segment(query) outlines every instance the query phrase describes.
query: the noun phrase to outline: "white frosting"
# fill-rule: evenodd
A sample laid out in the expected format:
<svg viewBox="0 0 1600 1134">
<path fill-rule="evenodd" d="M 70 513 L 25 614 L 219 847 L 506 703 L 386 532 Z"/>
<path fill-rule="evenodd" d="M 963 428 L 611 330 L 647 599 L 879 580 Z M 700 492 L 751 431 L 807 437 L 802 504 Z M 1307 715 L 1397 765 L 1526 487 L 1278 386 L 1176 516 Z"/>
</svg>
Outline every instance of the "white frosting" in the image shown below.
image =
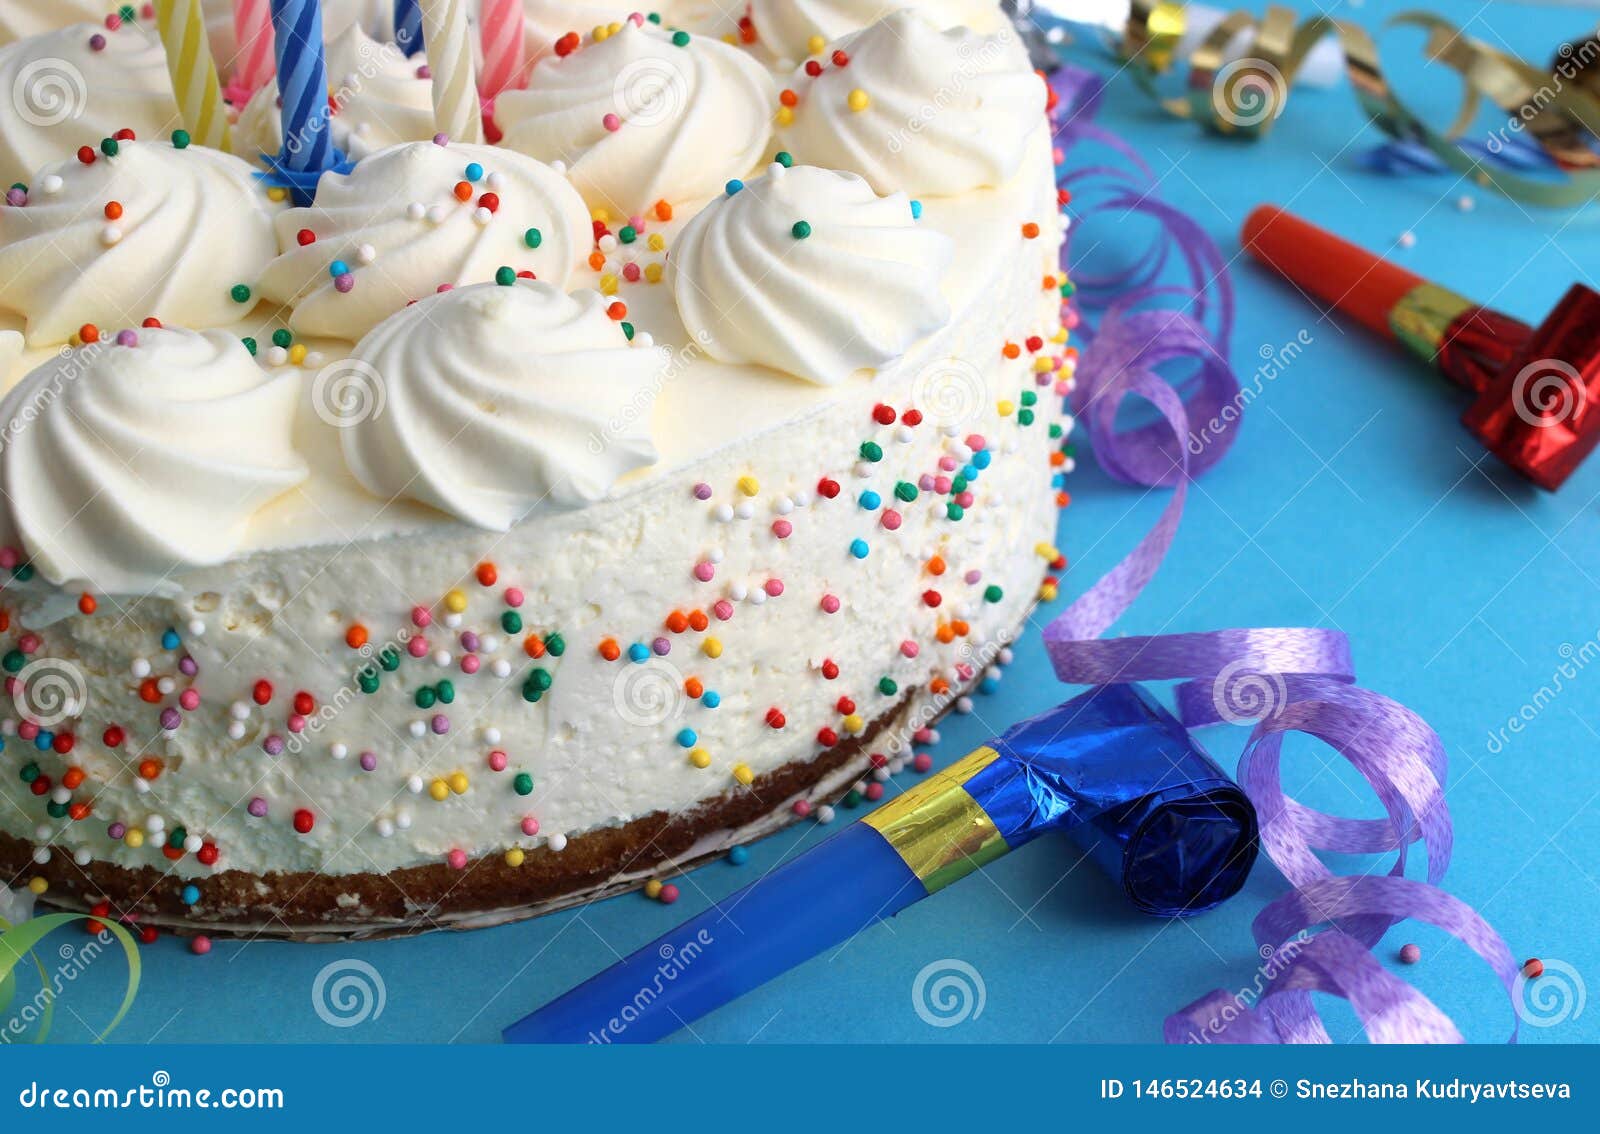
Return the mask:
<svg viewBox="0 0 1600 1134">
<path fill-rule="evenodd" d="M 993 0 L 750 0 L 750 17 L 756 29 L 759 43 L 775 58 L 793 65 L 816 53 L 814 38 L 831 47 L 835 40 L 868 27 L 895 9 L 914 9 L 941 29 L 962 26 L 987 34 L 1006 26 L 1006 18 Z"/>
<path fill-rule="evenodd" d="M 622 21 L 639 8 L 628 4 L 628 0 L 523 0 L 525 39 L 530 58 L 539 58 L 552 50 L 557 39 L 571 31 L 586 37 L 594 27 Z M 665 22 L 671 22 L 669 11 L 674 5 L 670 3 L 650 5 L 650 10 L 661 14 Z"/>
<path fill-rule="evenodd" d="M 294 308 L 289 324 L 299 333 L 354 341 L 412 300 L 434 293 L 441 284 L 460 285 L 491 281 L 500 266 L 533 271 L 539 279 L 561 286 L 569 280 L 593 241 L 587 210 L 570 184 L 549 166 L 502 148 L 454 143 L 442 147 L 430 141 L 401 144 L 363 159 L 349 175 L 324 175 L 313 208 L 290 209 L 277 218 L 281 254 L 262 274 L 262 290 L 269 298 Z M 485 171 L 468 202 L 458 201 L 453 191 L 473 162 Z M 344 260 L 355 280 L 351 291 L 340 293 L 329 269 L 335 260 Z M 484 192 L 499 196 L 498 210 L 489 213 L 479 203 Z M 296 234 L 306 228 L 317 234 L 315 244 L 299 246 Z M 530 228 L 539 230 L 538 248 L 529 247 L 525 236 Z"/>
<path fill-rule="evenodd" d="M 232 151 L 245 160 L 260 163 L 263 157 L 281 152 L 283 139 L 281 119 L 281 102 L 276 84 L 270 82 L 256 91 L 241 111 L 231 130 Z M 334 144 L 349 154 L 348 140 L 342 135 L 342 124 L 335 118 L 330 123 Z"/>
<path fill-rule="evenodd" d="M 5 0 L 0 5 L 0 47 L 28 37 L 63 28 L 77 23 L 100 22 L 107 13 L 117 7 L 106 0 Z"/>
<path fill-rule="evenodd" d="M 904 193 L 879 198 L 859 176 L 804 166 L 788 169 L 774 163 L 765 177 L 708 206 L 688 224 L 673 247 L 666 272 L 684 325 L 716 360 L 762 364 L 827 386 L 840 383 L 861 367 L 880 367 L 947 322 L 951 313 L 938 284 L 952 253 L 948 237 L 917 225 Z M 796 237 L 796 223 L 810 225 L 809 235 Z"/>
<path fill-rule="evenodd" d="M 9 431 L 0 463 L 7 539 L 20 539 L 41 576 L 58 583 L 86 583 L 97 591 L 166 590 L 176 571 L 222 562 L 238 547 L 242 531 L 257 508 L 306 478 L 307 467 L 289 445 L 297 384 L 287 376 L 268 377 L 238 339 L 223 332 L 144 329 L 135 347 L 101 342 L 68 351 L 30 373 L 0 404 L 0 419 Z"/>
<path fill-rule="evenodd" d="M 572 31 L 587 37 L 595 27 L 620 23 L 642 8 L 628 0 L 523 0 L 525 15 L 525 38 L 529 59 L 537 59 L 550 52 L 560 37 Z M 660 26 L 668 28 L 683 28 L 694 33 L 719 37 L 736 32 L 738 18 L 744 14 L 745 5 L 727 0 L 658 0 L 642 9 L 658 17 Z"/>
<path fill-rule="evenodd" d="M 571 294 L 541 282 L 521 281 L 511 286 L 484 284 L 431 296 L 387 319 L 362 340 L 351 363 L 335 363 L 333 370 L 376 384 L 367 411 L 342 431 L 344 456 L 353 475 L 375 496 L 417 499 L 476 526 L 502 531 L 537 509 L 578 507 L 602 498 L 622 475 L 656 460 L 649 433 L 651 407 L 668 359 L 664 349 L 631 347 L 621 328 L 605 311 L 609 301 L 593 290 Z"/>
<path fill-rule="evenodd" d="M 84 22 L 0 48 L 0 91 L 11 95 L 0 118 L 0 179 L 30 181 L 34 172 L 46 164 L 71 156 L 81 145 L 94 145 L 119 130 L 127 127 L 146 139 L 164 136 L 180 124 L 161 40 L 151 31 L 127 24 L 112 32 L 101 25 Z M 89 47 L 92 35 L 104 36 L 105 47 L 98 52 Z"/>
<path fill-rule="evenodd" d="M 233 321 L 250 308 L 232 299 L 231 287 L 243 283 L 254 293 L 258 277 L 277 252 L 268 200 L 248 164 L 228 154 L 195 145 L 179 150 L 166 140 L 123 142 L 116 157 L 100 156 L 88 166 L 74 158 L 45 167 L 33 181 L 27 205 L 0 209 L 0 309 L 24 315 L 30 346 L 64 343 L 85 322 L 107 330 L 137 325 L 150 315 L 175 326 L 212 326 Z M 105 207 L 113 201 L 121 206 L 120 218 L 108 219 Z"/>
<path fill-rule="evenodd" d="M 430 140 L 435 133 L 430 79 L 418 74 L 427 64 L 425 53 L 407 57 L 395 43 L 375 41 L 358 23 L 350 23 L 327 48 L 328 77 L 337 110 L 329 121 L 335 144 L 352 159 L 360 159 L 376 151 L 402 142 Z M 275 81 L 256 91 L 241 113 L 233 132 L 234 150 L 251 161 L 281 151 L 283 141 L 281 101 Z"/>
<path fill-rule="evenodd" d="M 1004 182 L 1020 165 L 1027 139 L 1044 115 L 1046 86 L 1033 71 L 1019 38 L 1008 29 L 986 37 L 960 27 L 941 32 L 916 11 L 902 10 L 837 43 L 850 57 L 846 67 L 827 66 L 817 78 L 798 71 L 790 85 L 800 96 L 790 125 L 780 129 L 779 141 L 799 162 L 861 173 L 879 194 L 901 190 L 916 196 L 949 196 Z M 851 109 L 849 100 L 857 90 L 868 96 L 862 110 Z"/>
<path fill-rule="evenodd" d="M 503 144 L 546 161 L 565 161 L 575 186 L 589 205 L 626 216 L 641 213 L 662 198 L 676 205 L 702 201 L 716 193 L 731 178 L 743 176 L 755 166 L 767 145 L 778 91 L 771 77 L 743 51 L 706 36 L 692 36 L 684 47 L 673 44 L 671 34 L 652 25 L 626 23 L 620 32 L 562 58 L 548 57 L 532 69 L 527 90 L 503 94 L 497 101 L 496 121 L 504 133 Z"/>
</svg>

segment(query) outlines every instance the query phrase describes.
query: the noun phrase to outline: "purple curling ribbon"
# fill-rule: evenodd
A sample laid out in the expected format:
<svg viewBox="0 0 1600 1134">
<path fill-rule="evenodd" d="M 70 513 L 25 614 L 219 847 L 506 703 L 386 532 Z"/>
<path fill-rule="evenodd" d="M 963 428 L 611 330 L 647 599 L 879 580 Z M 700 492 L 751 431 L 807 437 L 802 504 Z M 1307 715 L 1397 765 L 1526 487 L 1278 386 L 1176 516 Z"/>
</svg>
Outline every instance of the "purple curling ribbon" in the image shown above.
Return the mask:
<svg viewBox="0 0 1600 1134">
<path fill-rule="evenodd" d="M 1251 930 L 1264 955 L 1276 957 L 1273 974 L 1253 1006 L 1217 990 L 1169 1016 L 1162 1029 L 1167 1042 L 1288 1043 L 1331 1042 L 1310 995 L 1321 991 L 1348 1000 L 1373 1042 L 1462 1042 L 1460 1032 L 1430 1000 L 1384 967 L 1371 952 L 1387 929 L 1412 917 L 1455 935 L 1489 965 L 1515 1003 L 1517 968 L 1506 944 L 1472 908 L 1439 888 L 1451 860 L 1452 828 L 1445 799 L 1446 757 L 1437 735 L 1410 709 L 1357 685 L 1347 640 L 1341 632 L 1308 628 L 1242 629 L 1104 640 L 1100 637 L 1130 605 L 1160 567 L 1181 520 L 1189 481 L 1214 465 L 1231 446 L 1239 416 L 1238 385 L 1225 359 L 1234 306 L 1221 254 L 1195 222 L 1149 196 L 1153 177 L 1131 148 L 1092 122 L 1100 91 L 1097 79 L 1065 66 L 1053 77 L 1061 148 L 1089 140 L 1112 148 L 1134 168 L 1095 165 L 1060 175 L 1078 214 L 1103 210 L 1143 214 L 1159 224 L 1163 236 L 1128 270 L 1096 277 L 1073 273 L 1081 303 L 1104 312 L 1079 361 L 1072 403 L 1103 469 L 1119 482 L 1175 489 L 1160 518 L 1129 554 L 1045 628 L 1046 646 L 1059 679 L 1076 684 L 1183 680 L 1177 691 L 1180 719 L 1190 728 L 1221 722 L 1255 724 L 1236 777 L 1260 815 L 1262 848 L 1294 889 L 1261 910 Z M 1279 775 L 1282 739 L 1287 732 L 1305 732 L 1335 749 L 1361 773 L 1384 807 L 1385 819 L 1355 820 L 1318 812 L 1284 794 Z M 1318 853 L 1395 854 L 1385 874 L 1335 875 Z M 1160 420 L 1121 432 L 1114 428 L 1119 408 L 1130 395 L 1151 403 Z M 1156 368 L 1187 358 L 1196 368 L 1187 380 L 1171 383 Z M 1187 289 L 1156 286 L 1175 257 L 1188 275 Z M 1409 852 L 1417 844 L 1425 860 L 1425 881 L 1405 878 Z M 1172 295 L 1185 296 L 1189 310 L 1147 309 L 1140 305 Z"/>
</svg>

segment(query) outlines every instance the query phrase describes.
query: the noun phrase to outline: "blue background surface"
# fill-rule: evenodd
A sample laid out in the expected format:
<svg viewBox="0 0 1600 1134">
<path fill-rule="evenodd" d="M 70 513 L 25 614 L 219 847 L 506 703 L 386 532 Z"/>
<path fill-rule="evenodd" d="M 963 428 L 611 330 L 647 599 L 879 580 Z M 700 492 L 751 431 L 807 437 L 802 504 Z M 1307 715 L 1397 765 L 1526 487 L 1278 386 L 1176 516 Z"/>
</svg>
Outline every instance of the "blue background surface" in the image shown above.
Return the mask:
<svg viewBox="0 0 1600 1134">
<path fill-rule="evenodd" d="M 1457 424 L 1463 396 L 1358 330 L 1325 316 L 1251 263 L 1234 262 L 1240 309 L 1232 360 L 1247 386 L 1257 362 L 1306 330 L 1312 344 L 1251 405 L 1234 452 L 1197 486 L 1170 559 L 1115 632 L 1144 634 L 1258 625 L 1336 626 L 1351 635 L 1361 682 L 1412 707 L 1438 730 L 1448 751 L 1456 849 L 1446 886 L 1489 918 L 1517 954 L 1571 965 L 1578 982 L 1600 970 L 1600 805 L 1600 663 L 1583 670 L 1502 745 L 1489 738 L 1549 686 L 1559 665 L 1600 633 L 1600 458 L 1553 496 L 1529 488 L 1488 459 Z M 1152 922 L 1126 910 L 1110 882 L 1058 843 L 1036 843 L 679 1034 L 681 1042 L 1157 1041 L 1163 1016 L 1213 988 L 1250 988 L 1258 966 L 1249 920 L 1284 884 L 1265 866 L 1230 906 L 1195 921 Z M 145 950 L 145 983 L 118 1041 L 491 1042 L 503 1026 L 825 834 L 808 824 L 754 845 L 747 865 L 711 864 L 688 876 L 675 908 L 631 895 L 563 915 L 493 930 L 351 946 L 221 942 L 202 960 L 171 938 Z M 1394 179 L 1363 172 L 1357 155 L 1382 139 L 1363 121 L 1349 90 L 1296 92 L 1280 125 L 1261 145 L 1236 144 L 1162 116 L 1126 81 L 1113 84 L 1101 121 L 1137 145 L 1158 175 L 1160 196 L 1191 213 L 1234 258 L 1239 223 L 1254 204 L 1273 200 L 1469 295 L 1535 323 L 1575 278 L 1595 284 L 1600 211 L 1536 211 L 1476 190 L 1448 175 Z M 1112 566 L 1151 525 L 1167 496 L 1114 483 L 1081 459 L 1061 528 L 1070 598 Z M 1493 975 L 1464 947 L 1420 926 L 1391 931 L 1383 955 L 1416 940 L 1424 958 L 1405 972 L 1478 1042 L 1504 1039 L 1512 1013 Z M 1023 640 L 997 694 L 979 699 L 973 716 L 947 720 L 936 756 L 942 763 L 1069 694 L 1053 682 L 1036 629 Z M 1475 35 L 1538 59 L 1587 25 L 1581 11 L 1434 3 Z M 1302 738 L 1286 759 L 1285 786 L 1300 799 L 1347 815 L 1377 817 L 1376 801 L 1330 751 Z M 384 1012 L 351 1029 L 330 1028 L 314 1013 L 309 990 L 322 967 L 345 958 L 365 959 L 383 976 Z M 911 984 L 926 964 L 953 957 L 982 974 L 984 1010 L 958 1027 L 930 1028 L 913 1009 Z M 1600 1039 L 1600 1007 L 1571 1012 L 1559 1026 L 1524 1028 L 1524 1043 Z M 59 1016 L 59 1038 L 86 1038 L 105 998 L 84 989 Z M 1416 36 L 1383 39 L 1387 67 L 1421 77 Z M 1101 221 L 1083 238 L 1132 255 L 1143 231 Z M 1441 71 L 1402 88 L 1445 112 L 1455 80 Z M 1204 740 L 1229 768 L 1247 730 L 1209 729 Z M 1330 9 L 1372 27 L 1402 6 L 1372 1 Z M 1353 1018 L 1332 1006 L 1335 1039 L 1357 1038 Z M 1394 248 L 1403 231 L 1415 233 L 1414 248 Z M 1038 626 L 1066 600 L 1039 611 Z"/>
</svg>

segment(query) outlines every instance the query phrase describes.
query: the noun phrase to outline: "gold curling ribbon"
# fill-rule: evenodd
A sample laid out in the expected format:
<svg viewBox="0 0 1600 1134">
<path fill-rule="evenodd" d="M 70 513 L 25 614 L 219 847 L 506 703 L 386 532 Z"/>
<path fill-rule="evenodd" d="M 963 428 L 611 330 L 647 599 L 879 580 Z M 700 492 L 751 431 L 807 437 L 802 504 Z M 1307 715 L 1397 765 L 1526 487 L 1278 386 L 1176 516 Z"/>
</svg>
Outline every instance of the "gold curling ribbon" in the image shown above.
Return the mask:
<svg viewBox="0 0 1600 1134">
<path fill-rule="evenodd" d="M 1228 13 L 1188 55 L 1189 72 L 1181 95 L 1162 95 L 1157 80 L 1174 66 L 1184 20 L 1181 6 L 1166 0 L 1133 0 L 1121 47 L 1139 81 L 1170 114 L 1199 121 L 1226 135 L 1255 139 L 1264 135 L 1283 111 L 1291 85 L 1313 48 L 1330 34 L 1338 38 L 1356 97 L 1375 125 L 1393 137 L 1417 143 L 1478 184 L 1519 200 L 1550 206 L 1578 205 L 1600 195 L 1600 157 L 1589 144 L 1600 140 L 1600 41 L 1593 37 L 1562 45 L 1554 64 L 1544 69 L 1468 36 L 1447 20 L 1423 11 L 1407 11 L 1389 19 L 1385 27 L 1418 27 L 1427 33 L 1425 56 L 1454 70 L 1462 79 L 1462 102 L 1454 123 L 1442 131 L 1429 126 L 1398 101 L 1382 72 L 1373 36 L 1356 24 L 1321 16 L 1298 22 L 1294 11 L 1274 4 L 1259 18 L 1243 10 Z M 1525 133 L 1567 176 L 1561 180 L 1539 179 L 1480 161 L 1454 144 L 1472 126 L 1484 97 L 1506 114 L 1506 125 L 1490 132 L 1484 141 L 1492 154 L 1515 134 Z M 1225 62 L 1229 43 L 1243 32 L 1254 32 L 1242 57 Z"/>
<path fill-rule="evenodd" d="M 934 775 L 918 787 L 885 804 L 862 820 L 881 834 L 931 894 L 1007 853 L 1010 849 L 991 818 L 963 785 L 974 775 L 998 758 L 996 750 L 984 746 Z"/>
<path fill-rule="evenodd" d="M 1457 294 L 1435 284 L 1422 282 L 1408 292 L 1396 302 L 1389 316 L 1389 325 L 1398 340 L 1423 359 L 1432 359 L 1439 353 L 1450 327 L 1466 312 L 1477 305 Z"/>
<path fill-rule="evenodd" d="M 1130 58 L 1143 59 L 1153 70 L 1164 71 L 1174 62 L 1176 50 L 1186 25 L 1185 13 L 1181 4 L 1163 0 L 1159 3 L 1151 3 L 1147 0 L 1134 0 L 1126 30 L 1124 52 Z"/>
</svg>

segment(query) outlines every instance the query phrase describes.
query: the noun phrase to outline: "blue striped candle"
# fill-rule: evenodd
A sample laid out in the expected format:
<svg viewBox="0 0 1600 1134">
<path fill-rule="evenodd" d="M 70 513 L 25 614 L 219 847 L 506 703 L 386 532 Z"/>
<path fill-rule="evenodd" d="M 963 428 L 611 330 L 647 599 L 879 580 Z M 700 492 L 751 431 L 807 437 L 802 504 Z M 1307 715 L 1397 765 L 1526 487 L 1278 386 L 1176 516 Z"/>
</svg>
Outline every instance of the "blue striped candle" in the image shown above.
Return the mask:
<svg viewBox="0 0 1600 1134">
<path fill-rule="evenodd" d="M 417 0 L 394 0 L 394 20 L 396 31 L 396 43 L 409 58 L 423 51 L 424 43 L 421 9 Z"/>
<path fill-rule="evenodd" d="M 322 18 L 319 0 L 271 0 L 284 144 L 278 163 L 287 171 L 298 173 L 316 173 L 332 167 L 337 161 L 330 134 L 330 115 Z"/>
</svg>

